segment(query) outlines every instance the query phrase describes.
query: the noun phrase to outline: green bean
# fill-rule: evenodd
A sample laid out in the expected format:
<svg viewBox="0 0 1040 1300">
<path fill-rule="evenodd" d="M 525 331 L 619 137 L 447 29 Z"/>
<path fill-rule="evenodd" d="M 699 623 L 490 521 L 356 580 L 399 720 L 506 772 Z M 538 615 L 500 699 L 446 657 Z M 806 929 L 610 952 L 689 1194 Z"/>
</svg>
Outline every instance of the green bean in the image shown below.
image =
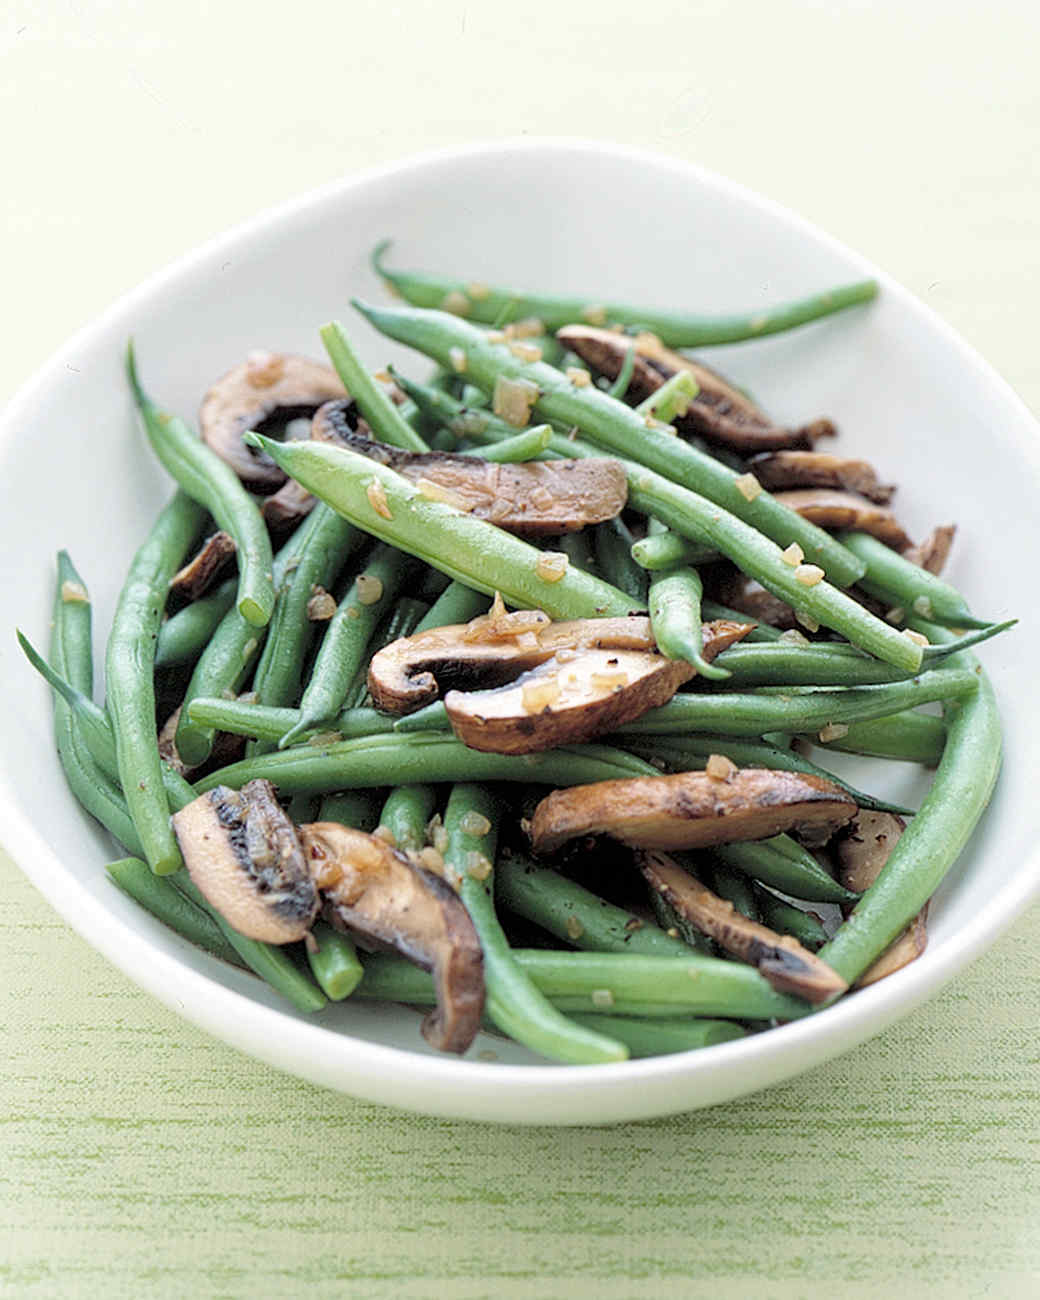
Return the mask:
<svg viewBox="0 0 1040 1300">
<path fill-rule="evenodd" d="M 635 407 L 636 412 L 645 418 L 650 417 L 668 427 L 677 416 L 684 415 L 692 399 L 696 397 L 699 388 L 690 371 L 680 370 Z"/>
<path fill-rule="evenodd" d="M 692 925 L 662 894 L 648 886 L 649 902 L 658 926 L 668 935 L 674 937 L 683 944 L 684 950 L 688 952 L 691 948 L 709 955 L 718 955 L 718 950 L 712 939 Z"/>
<path fill-rule="evenodd" d="M 744 1019 L 795 1019 L 807 1015 L 809 1008 L 801 999 L 776 992 L 753 967 L 688 951 L 684 957 L 522 949 L 514 949 L 514 957 L 539 990 L 561 1009 L 602 1012 L 614 1009 L 620 1014 L 631 1014 L 632 1004 L 642 1004 L 653 1015 L 679 1014 Z M 395 1001 L 425 1003 L 433 1000 L 432 979 L 406 960 L 391 956 L 377 956 L 364 959 L 365 974 L 355 995 Z"/>
<path fill-rule="evenodd" d="M 862 576 L 863 565 L 830 536 L 762 492 L 749 502 L 737 485 L 738 475 L 719 461 L 666 432 L 648 426 L 638 413 L 591 385 L 576 388 L 563 373 L 541 362 L 525 363 L 514 356 L 507 346 L 490 343 L 482 331 L 445 312 L 374 308 L 354 298 L 353 305 L 381 332 L 443 362 L 457 348 L 466 356 L 467 376 L 489 393 L 500 380 L 529 383 L 536 412 L 544 419 L 578 428 L 600 446 L 658 473 L 705 499 L 705 514 L 710 517 L 709 502 L 726 510 L 783 547 L 797 541 L 810 561 L 823 566 L 832 581 L 845 586 Z M 695 540 L 711 543 L 716 539 L 702 533 Z"/>
<path fill-rule="evenodd" d="M 243 760 L 208 775 L 195 787 L 200 794 L 221 783 L 237 788 L 254 778 L 270 779 L 284 794 L 298 791 L 327 792 L 348 788 L 414 783 L 477 780 L 568 786 L 627 776 L 656 774 L 656 769 L 625 752 L 598 745 L 581 745 L 519 756 L 483 753 L 438 734 L 374 736 L 338 742 L 323 748 L 307 745 Z"/>
<path fill-rule="evenodd" d="M 327 588 L 333 584 L 350 554 L 362 541 L 362 534 L 325 505 L 319 505 L 312 513 L 307 538 L 298 554 L 298 563 L 286 573 L 278 589 L 275 609 L 253 681 L 253 691 L 259 704 L 276 707 L 295 704 L 300 695 L 303 664 L 315 631 L 315 624 L 308 619 L 307 608 L 316 586 Z M 267 742 L 254 741 L 254 752 L 263 752 Z"/>
<path fill-rule="evenodd" d="M 618 735 L 669 734 L 708 730 L 734 736 L 761 736 L 767 732 L 790 733 L 816 732 L 831 723 L 850 723 L 882 717 L 897 711 L 938 700 L 962 699 L 973 694 L 979 681 L 974 672 L 952 667 L 924 672 L 914 679 L 887 684 L 786 694 L 761 694 L 753 692 L 684 693 L 618 729 Z"/>
<path fill-rule="evenodd" d="M 581 1028 L 557 1011 L 517 963 L 495 913 L 492 891 L 492 873 L 497 837 L 497 806 L 487 790 L 472 784 L 458 784 L 452 790 L 445 813 L 445 828 L 448 840 L 445 856 L 446 866 L 453 873 L 459 895 L 472 920 L 483 950 L 487 1013 L 498 1028 L 523 1045 L 550 1058 L 571 1064 L 596 1064 L 626 1059 L 627 1051 L 616 1040 Z"/>
<path fill-rule="evenodd" d="M 609 585 L 584 573 L 567 571 L 555 583 L 542 576 L 539 566 L 540 551 L 517 537 L 442 502 L 425 498 L 414 485 L 389 468 L 347 449 L 311 441 L 282 444 L 250 432 L 245 439 L 251 445 L 264 448 L 291 476 L 354 524 L 489 596 L 497 590 L 515 607 L 544 609 L 551 617 L 560 619 L 620 615 L 631 612 L 633 600 Z"/>
<path fill-rule="evenodd" d="M 404 597 L 387 614 L 369 645 L 367 661 L 359 665 L 347 693 L 346 700 L 349 712 L 361 707 L 368 698 L 368 670 L 372 655 L 399 638 L 409 636 L 414 632 L 429 611 L 425 602 L 409 597 Z"/>
<path fill-rule="evenodd" d="M 299 709 L 256 705 L 245 699 L 227 700 L 216 697 L 201 697 L 192 701 L 188 708 L 191 721 L 205 727 L 276 743 L 297 726 L 301 717 Z M 342 739 L 352 739 L 392 731 L 392 719 L 371 708 L 355 708 L 342 711 L 321 728 L 309 730 L 298 737 L 296 742 L 321 740 L 325 744 L 330 735 L 335 734 Z"/>
<path fill-rule="evenodd" d="M 232 964 L 241 965 L 241 960 L 208 913 L 180 893 L 167 877 L 156 876 L 145 863 L 134 856 L 106 864 L 106 871 L 116 886 L 165 925 L 193 944 Z"/>
<path fill-rule="evenodd" d="M 487 595 L 456 580 L 452 580 L 444 591 L 437 599 L 415 629 L 416 634 L 435 628 L 465 623 L 485 612 L 488 607 Z"/>
<path fill-rule="evenodd" d="M 608 582 L 631 597 L 637 607 L 646 609 L 648 588 L 647 574 L 632 560 L 631 551 L 633 540 L 631 532 L 620 518 L 615 517 L 597 525 L 592 530 L 597 568 Z"/>
<path fill-rule="evenodd" d="M 378 825 L 392 834 L 394 845 L 402 851 L 419 851 L 426 842 L 426 828 L 436 806 L 436 793 L 431 785 L 424 784 L 397 785 L 390 793 L 379 817 Z"/>
<path fill-rule="evenodd" d="M 673 771 L 703 770 L 708 759 L 714 754 L 724 755 L 740 767 L 755 767 L 813 774 L 838 785 L 849 793 L 859 807 L 910 815 L 915 811 L 905 806 L 876 798 L 856 788 L 837 775 L 817 765 L 795 751 L 761 741 L 717 735 L 696 733 L 682 736 L 650 737 L 629 737 L 626 742 L 627 749 L 650 762 L 662 763 Z"/>
<path fill-rule="evenodd" d="M 237 589 L 237 579 L 228 579 L 217 587 L 213 592 L 190 603 L 162 623 L 157 640 L 155 662 L 157 668 L 193 663 L 201 653 L 234 602 Z"/>
<path fill-rule="evenodd" d="M 354 944 L 349 937 L 320 920 L 314 926 L 311 933 L 315 947 L 307 946 L 308 965 L 317 984 L 326 997 L 333 1001 L 342 1001 L 354 991 L 363 976 L 363 969 Z"/>
<path fill-rule="evenodd" d="M 525 317 L 536 317 L 552 332 L 569 323 L 616 323 L 634 325 L 653 332 L 669 347 L 686 348 L 743 341 L 794 328 L 856 304 L 872 301 L 879 289 L 875 279 L 844 285 L 778 306 L 741 315 L 707 316 L 612 303 L 586 298 L 565 298 L 552 295 L 524 293 L 509 288 L 481 286 L 479 296 L 472 296 L 468 282 L 421 272 L 390 271 L 381 260 L 391 241 L 383 240 L 370 255 L 374 270 L 401 296 L 416 306 L 429 308 L 459 305 L 471 320 L 486 323 L 503 323 Z"/>
<path fill-rule="evenodd" d="M 848 531 L 841 534 L 843 542 L 866 566 L 865 574 L 859 581 L 859 586 L 870 595 L 923 617 L 958 627 L 985 626 L 972 615 L 964 598 L 957 590 L 928 571 L 908 560 L 876 538 L 862 532 Z"/>
<path fill-rule="evenodd" d="M 826 930 L 816 916 L 780 899 L 769 890 L 760 888 L 754 891 L 763 923 L 776 932 L 792 936 L 810 951 L 817 952 L 827 940 Z"/>
<path fill-rule="evenodd" d="M 700 677 L 711 680 L 725 679 L 731 675 L 727 667 L 707 662 L 703 656 L 702 607 L 703 586 L 697 571 L 688 566 L 655 572 L 651 578 L 649 596 L 649 615 L 654 638 L 662 654 L 671 659 L 683 659 L 694 665 Z"/>
<path fill-rule="evenodd" d="M 515 427 L 486 409 L 470 407 L 449 393 L 429 385 L 421 385 L 401 375 L 391 367 L 391 372 L 396 382 L 422 410 L 426 419 L 460 437 L 471 438 L 483 433 L 491 435 L 486 441 L 492 446 L 511 440 L 518 435 Z"/>
<path fill-rule="evenodd" d="M 866 890 L 852 913 L 819 955 L 851 985 L 925 905 L 965 846 L 987 806 L 1000 773 L 1002 744 L 999 716 L 992 687 L 972 654 L 964 653 L 956 658 L 980 683 L 976 693 L 944 706 L 948 741 L 930 789 L 919 811 L 902 833 L 875 882 Z M 940 641 L 947 635 L 940 627 L 928 627 L 929 640 Z"/>
<path fill-rule="evenodd" d="M 242 617 L 253 626 L 262 627 L 268 623 L 274 606 L 271 545 L 265 523 L 256 505 L 233 470 L 204 443 L 177 417 L 161 411 L 144 392 L 139 382 L 132 343 L 128 344 L 126 356 L 127 375 L 145 431 L 157 457 L 187 495 L 206 508 L 220 528 L 232 536 L 235 542 L 239 576 L 237 606 Z"/>
<path fill-rule="evenodd" d="M 496 463 L 515 463 L 526 462 L 536 459 L 546 450 L 552 433 L 552 427 L 546 423 L 524 431 L 501 441 L 485 447 L 465 448 L 461 454 L 479 457 L 484 460 Z"/>
<path fill-rule="evenodd" d="M 202 527 L 205 511 L 180 490 L 160 516 L 134 558 L 117 603 L 106 655 L 106 697 L 115 740 L 119 779 L 149 865 L 159 875 L 178 870 L 182 859 L 169 824 L 169 807 L 163 788 L 162 765 L 157 746 L 153 678 L 155 644 L 169 583 Z"/>
<path fill-rule="evenodd" d="M 840 885 L 810 853 L 789 836 L 780 835 L 761 841 L 720 845 L 712 849 L 712 855 L 730 868 L 734 868 L 744 875 L 796 898 L 818 902 L 847 903 L 856 901 L 858 895 Z"/>
<path fill-rule="evenodd" d="M 743 641 L 751 643 L 780 641 L 784 635 L 782 631 L 747 614 L 708 600 L 702 600 L 702 614 L 704 618 L 713 620 L 720 619 L 742 623 L 750 623 L 754 625 Z"/>
<path fill-rule="evenodd" d="M 579 531 L 567 534 L 553 541 L 550 545 L 568 556 L 569 565 L 582 571 L 595 574 L 597 570 L 597 564 L 593 549 L 591 529 L 585 528 Z"/>
<path fill-rule="evenodd" d="M 61 662 L 55 665 L 56 669 L 73 687 L 89 697 L 93 690 L 92 608 L 88 591 L 66 550 L 61 550 L 57 558 L 57 584 L 53 614 L 53 637 L 52 650 Z"/>
<path fill-rule="evenodd" d="M 377 791 L 369 790 L 352 790 L 339 792 L 322 797 L 319 809 L 318 820 L 335 822 L 370 833 L 379 824 L 380 804 Z"/>
<path fill-rule="evenodd" d="M 746 1030 L 731 1021 L 715 1019 L 653 1020 L 622 1016 L 608 1016 L 597 1014 L 579 1013 L 572 1016 L 574 1022 L 591 1031 L 609 1034 L 624 1045 L 633 1059 L 696 1050 L 745 1037 Z"/>
<path fill-rule="evenodd" d="M 720 897 L 729 902 L 742 915 L 754 922 L 759 922 L 760 916 L 750 881 L 738 871 L 732 871 L 723 861 L 715 861 L 712 866 L 708 878 L 709 889 L 713 883 L 714 890 Z M 697 875 L 702 874 L 702 869 L 697 869 Z"/>
<path fill-rule="evenodd" d="M 184 896 L 211 917 L 227 941 L 247 966 L 301 1012 L 314 1013 L 326 1006 L 326 998 L 282 948 L 247 938 L 236 931 L 216 909 L 212 907 L 185 871 L 177 873 L 172 882 Z"/>
<path fill-rule="evenodd" d="M 615 379 L 606 389 L 609 395 L 616 400 L 623 401 L 626 395 L 635 369 L 636 346 L 633 340 L 625 353 L 621 367 Z"/>
<path fill-rule="evenodd" d="M 946 726 L 942 718 L 906 710 L 894 714 L 849 723 L 847 733 L 822 742 L 817 735 L 810 736 L 812 743 L 831 750 L 892 760 L 918 763 L 928 767 L 936 768 L 941 760 L 946 742 Z"/>
<path fill-rule="evenodd" d="M 684 537 L 669 530 L 649 535 L 634 543 L 631 557 L 642 567 L 652 572 L 670 569 L 682 564 L 693 565 L 715 561 L 720 558 L 718 551 L 714 548 Z"/>
<path fill-rule="evenodd" d="M 495 896 L 499 905 L 535 924 L 562 940 L 581 949 L 601 952 L 634 953 L 645 955 L 683 957 L 688 955 L 688 946 L 659 927 L 607 902 L 582 886 L 553 870 L 535 865 L 525 860 L 507 857 L 499 860 L 495 873 Z"/>
<path fill-rule="evenodd" d="M 327 626 L 300 704 L 300 720 L 277 742 L 280 749 L 294 742 L 305 732 L 330 720 L 342 706 L 379 620 L 396 599 L 402 587 L 414 575 L 415 567 L 407 558 L 392 548 L 379 544 L 372 552 L 357 579 L 353 581 Z"/>
<path fill-rule="evenodd" d="M 341 325 L 336 321 L 321 328 L 320 334 L 331 361 L 344 385 L 371 429 L 375 439 L 412 451 L 423 452 L 430 450 L 426 443 L 406 420 L 360 360 Z"/>
</svg>

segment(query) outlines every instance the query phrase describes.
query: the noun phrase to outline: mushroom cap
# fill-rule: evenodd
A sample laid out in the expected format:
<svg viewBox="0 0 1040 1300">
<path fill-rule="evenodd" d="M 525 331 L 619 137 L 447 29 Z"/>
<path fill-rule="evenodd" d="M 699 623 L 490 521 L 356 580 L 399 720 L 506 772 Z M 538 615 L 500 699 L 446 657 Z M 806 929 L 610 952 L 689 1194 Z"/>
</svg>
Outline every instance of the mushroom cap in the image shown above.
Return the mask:
<svg viewBox="0 0 1040 1300">
<path fill-rule="evenodd" d="M 485 995 L 482 947 L 468 912 L 450 886 L 378 837 L 331 822 L 305 824 L 298 829 L 309 866 L 326 902 L 326 913 L 332 923 L 358 937 L 363 944 L 395 950 L 434 975 L 438 1007 L 423 1022 L 423 1036 L 438 1050 L 459 1053 L 467 1051 L 479 1029 Z"/>
<path fill-rule="evenodd" d="M 318 913 L 319 899 L 294 826 L 275 799 L 274 787 L 266 780 L 253 780 L 238 791 L 220 785 L 187 805 L 172 816 L 172 825 L 192 881 L 216 910 L 242 935 L 265 943 L 283 944 L 304 938 Z"/>
<path fill-rule="evenodd" d="M 858 493 L 876 503 L 888 504 L 896 488 L 879 482 L 875 468 L 868 462 L 812 450 L 783 449 L 757 454 L 748 461 L 748 468 L 769 492 L 803 488 L 828 488 Z"/>
<path fill-rule="evenodd" d="M 286 475 L 264 454 L 253 451 L 242 442 L 242 435 L 275 418 L 289 419 L 312 415 L 325 402 L 345 395 L 344 387 L 335 372 L 328 366 L 298 355 L 263 352 L 257 352 L 216 381 L 207 392 L 200 408 L 199 422 L 203 441 L 234 469 L 243 483 L 256 492 L 272 493 L 286 481 Z"/>
<path fill-rule="evenodd" d="M 870 534 L 899 552 L 911 544 L 911 540 L 890 509 L 872 502 L 854 493 L 823 488 L 807 488 L 775 493 L 775 499 L 810 522 L 824 528 L 839 529 L 853 529 Z"/>
<path fill-rule="evenodd" d="M 854 817 L 856 805 L 845 790 L 815 775 L 747 767 L 722 780 L 705 772 L 686 772 L 666 776 L 618 779 L 553 791 L 537 805 L 531 823 L 531 841 L 535 853 L 549 854 L 578 836 L 606 834 L 632 847 L 667 850 L 700 848 L 716 844 L 765 839 L 787 830 L 807 830 L 825 836 Z"/>
</svg>

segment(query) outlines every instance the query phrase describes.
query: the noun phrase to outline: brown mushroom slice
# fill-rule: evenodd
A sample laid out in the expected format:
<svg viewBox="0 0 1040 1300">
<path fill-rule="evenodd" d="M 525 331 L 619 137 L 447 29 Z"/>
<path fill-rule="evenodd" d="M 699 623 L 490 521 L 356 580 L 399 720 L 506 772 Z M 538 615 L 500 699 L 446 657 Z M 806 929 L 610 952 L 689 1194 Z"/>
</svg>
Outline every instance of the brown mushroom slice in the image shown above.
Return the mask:
<svg viewBox="0 0 1040 1300">
<path fill-rule="evenodd" d="M 835 847 L 839 879 L 846 888 L 861 892 L 873 885 L 887 861 L 906 825 L 902 818 L 892 813 L 863 809 L 843 832 Z M 908 964 L 925 950 L 927 939 L 926 921 L 928 908 L 927 903 L 909 925 L 856 981 L 857 988 L 873 983 Z"/>
<path fill-rule="evenodd" d="M 550 854 L 570 840 L 582 836 L 606 834 L 632 847 L 671 850 L 701 848 L 717 844 L 764 839 L 785 831 L 809 833 L 819 842 L 852 818 L 858 809 L 846 790 L 814 775 L 748 767 L 723 780 L 703 772 L 611 780 L 554 791 L 537 805 L 531 823 L 531 844 L 537 853 Z"/>
<path fill-rule="evenodd" d="M 894 485 L 880 484 L 874 467 L 868 462 L 816 451 L 798 450 L 780 450 L 756 455 L 749 460 L 748 467 L 764 488 L 772 492 L 798 488 L 830 488 L 858 493 L 876 503 L 887 505 L 895 491 Z"/>
<path fill-rule="evenodd" d="M 172 816 L 172 825 L 192 881 L 235 930 L 246 937 L 274 944 L 290 943 L 306 937 L 318 911 L 319 897 L 293 824 L 278 804 L 273 786 L 265 780 L 253 780 L 237 791 L 221 785 L 191 802 Z"/>
<path fill-rule="evenodd" d="M 911 544 L 911 540 L 890 510 L 853 493 L 818 488 L 814 489 L 800 489 L 775 493 L 775 499 L 808 521 L 824 528 L 833 529 L 853 529 L 870 534 L 894 549 L 901 551 Z"/>
<path fill-rule="evenodd" d="M 261 507 L 261 513 L 271 531 L 282 531 L 301 520 L 311 511 L 316 503 L 316 498 L 295 480 L 287 479 L 278 490 L 264 501 Z M 359 417 L 355 403 L 349 398 L 341 398 L 325 403 L 315 412 L 311 420 L 310 439 L 335 445 L 345 445 L 344 432 L 353 434 L 368 427 Z"/>
<path fill-rule="evenodd" d="M 503 685 L 555 657 L 588 650 L 653 651 L 657 648 L 647 616 L 551 622 L 539 611 L 522 611 L 523 622 L 508 623 L 519 615 L 505 615 L 496 622 L 483 615 L 468 624 L 446 626 L 397 640 L 372 656 L 367 682 L 376 708 L 396 714 L 409 713 L 437 698 L 442 688 L 483 688 Z M 751 626 L 718 619 L 703 626 L 704 655 L 711 657 L 745 635 Z"/>
<path fill-rule="evenodd" d="M 229 533 L 221 530 L 207 537 L 191 560 L 178 571 L 170 581 L 170 592 L 189 602 L 196 600 L 209 589 L 236 551 L 236 543 Z"/>
<path fill-rule="evenodd" d="M 681 685 L 697 672 L 687 661 L 665 659 L 659 652 L 588 649 L 561 663 L 556 656 L 505 686 L 474 692 L 449 691 L 444 702 L 455 736 L 469 747 L 482 751 L 509 754 L 529 753 L 581 741 L 610 731 L 670 699 Z"/>
<path fill-rule="evenodd" d="M 252 491 L 271 493 L 285 482 L 287 476 L 263 453 L 254 452 L 242 442 L 242 434 L 262 427 L 267 421 L 309 417 L 327 401 L 344 396 L 345 390 L 336 373 L 328 366 L 298 355 L 264 352 L 257 352 L 219 379 L 206 393 L 200 409 L 200 429 L 204 441 L 235 470 L 239 477 Z"/>
<path fill-rule="evenodd" d="M 753 401 L 714 370 L 664 346 L 652 333 L 631 337 L 609 330 L 571 324 L 556 332 L 559 341 L 608 378 L 617 378 L 629 350 L 635 346 L 635 364 L 627 395 L 639 402 L 647 398 L 675 374 L 685 370 L 693 376 L 699 391 L 684 414 L 673 422 L 680 431 L 746 453 L 789 447 L 811 448 L 816 439 L 837 432 L 830 420 L 818 420 L 800 429 L 780 429 Z"/>
<path fill-rule="evenodd" d="M 823 1003 L 845 992 L 848 986 L 841 976 L 792 937 L 781 935 L 739 913 L 731 903 L 715 894 L 667 855 L 652 852 L 638 854 L 639 865 L 648 883 L 684 920 L 714 940 L 726 951 L 755 967 L 776 990 L 799 996 L 814 1004 Z"/>
<path fill-rule="evenodd" d="M 433 975 L 438 1007 L 423 1020 L 422 1033 L 436 1050 L 461 1053 L 469 1048 L 479 1028 L 485 997 L 482 948 L 469 914 L 448 884 L 375 836 L 332 822 L 306 824 L 299 828 L 303 849 L 318 887 L 322 890 L 330 922 L 375 947 L 393 949 Z"/>
<path fill-rule="evenodd" d="M 941 574 L 949 555 L 956 532 L 956 525 L 937 526 L 922 542 L 904 550 L 903 557 L 936 576 Z"/>
<path fill-rule="evenodd" d="M 443 452 L 420 453 L 399 449 L 363 436 L 340 424 L 337 428 L 337 442 L 392 469 L 419 486 L 420 491 L 511 532 L 533 536 L 549 536 L 571 532 L 616 517 L 626 505 L 628 486 L 626 473 L 618 461 L 610 458 L 564 459 L 546 462 L 498 463 L 476 457 Z"/>
</svg>

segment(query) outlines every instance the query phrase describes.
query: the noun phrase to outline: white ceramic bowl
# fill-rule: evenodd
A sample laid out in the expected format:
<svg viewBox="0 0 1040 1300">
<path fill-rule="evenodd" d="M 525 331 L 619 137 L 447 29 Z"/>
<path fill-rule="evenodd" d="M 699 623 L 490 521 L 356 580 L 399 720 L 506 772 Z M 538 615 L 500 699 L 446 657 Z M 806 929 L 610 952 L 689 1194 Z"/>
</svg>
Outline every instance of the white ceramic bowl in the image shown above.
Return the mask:
<svg viewBox="0 0 1040 1300">
<path fill-rule="evenodd" d="M 209 244 L 124 298 L 69 343 L 12 401 L 0 433 L 3 592 L 7 609 L 37 643 L 46 641 L 55 551 L 67 546 L 93 591 L 99 649 L 128 560 L 170 489 L 132 417 L 120 363 L 126 338 L 134 335 L 145 382 L 161 401 L 191 416 L 207 383 L 258 345 L 321 354 L 316 328 L 333 315 L 345 318 L 373 366 L 391 359 L 421 376 L 426 363 L 376 337 L 346 306 L 350 295 L 383 296 L 365 258 L 376 240 L 391 234 L 398 264 L 452 270 L 479 279 L 711 311 L 750 309 L 869 274 L 883 287 L 876 304 L 774 339 L 712 351 L 712 357 L 784 421 L 829 414 L 840 422 L 842 450 L 867 456 L 900 485 L 899 512 L 914 533 L 953 518 L 960 530 L 949 576 L 986 616 L 1023 615 L 1023 627 L 984 649 L 1006 715 L 1007 763 L 993 806 L 932 907 L 928 952 L 911 967 L 816 1016 L 746 1040 L 686 1054 L 600 1067 L 556 1067 L 497 1039 L 481 1039 L 466 1060 L 427 1052 L 411 1010 L 349 1002 L 311 1018 L 294 1015 L 256 981 L 191 948 L 114 890 L 102 871 L 114 845 L 73 803 L 53 751 L 48 694 L 21 657 L 10 630 L 0 645 L 8 713 L 0 740 L 0 831 L 15 859 L 68 922 L 131 977 L 197 1025 L 280 1068 L 358 1096 L 438 1115 L 526 1123 L 591 1123 L 643 1118 L 710 1105 L 787 1078 L 862 1042 L 934 993 L 1011 922 L 1037 888 L 1033 776 L 1040 763 L 1037 698 L 1026 660 L 1035 587 L 1033 518 L 1040 489 L 1037 424 L 998 376 L 936 317 L 875 268 L 793 215 L 723 179 L 674 161 L 586 143 L 552 140 L 478 146 L 389 166 L 296 200 Z M 854 761 L 848 772 L 877 791 L 919 800 L 927 780 L 911 768 Z"/>
</svg>

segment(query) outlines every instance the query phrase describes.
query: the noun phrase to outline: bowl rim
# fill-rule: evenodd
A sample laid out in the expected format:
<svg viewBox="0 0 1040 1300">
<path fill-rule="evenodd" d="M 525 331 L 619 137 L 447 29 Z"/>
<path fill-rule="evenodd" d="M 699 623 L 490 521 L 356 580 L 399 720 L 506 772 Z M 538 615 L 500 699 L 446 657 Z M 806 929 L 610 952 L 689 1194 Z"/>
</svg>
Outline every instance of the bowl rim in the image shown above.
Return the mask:
<svg viewBox="0 0 1040 1300">
<path fill-rule="evenodd" d="M 692 1052 L 599 1065 L 524 1065 L 432 1056 L 381 1044 L 292 1015 L 228 987 L 174 955 L 157 950 L 145 935 L 120 919 L 71 874 L 20 809 L 4 773 L 0 772 L 0 835 L 13 860 L 71 927 L 136 983 L 193 1024 L 277 1067 L 356 1096 L 382 1101 L 378 1089 L 388 1072 L 407 1071 L 417 1087 L 431 1089 L 424 1112 L 459 1116 L 484 1102 L 490 1085 L 500 1100 L 550 1092 L 564 1101 L 664 1078 L 676 1084 L 668 1102 L 637 1113 L 647 1118 L 697 1107 L 696 1080 L 724 1067 L 745 1068 L 748 1081 L 725 1095 L 738 1096 L 799 1072 L 814 1061 L 848 1050 L 909 1012 L 943 986 L 1005 931 L 1040 891 L 1040 845 L 965 926 L 902 971 L 816 1014 L 760 1034 Z M 477 158 L 541 153 L 595 155 L 669 171 L 753 208 L 830 250 L 865 277 L 873 276 L 918 326 L 930 330 L 982 379 L 1013 416 L 1007 433 L 1040 477 L 1040 424 L 1002 376 L 944 320 L 880 268 L 790 209 L 704 167 L 667 154 L 572 136 L 522 136 L 425 151 L 341 177 L 268 208 L 186 252 L 121 296 L 79 330 L 15 392 L 0 417 L 0 447 L 5 446 L 41 393 L 86 342 L 128 317 L 198 264 L 252 237 L 398 174 L 419 172 Z M 485 1118 L 524 1122 L 508 1100 Z M 335 1061 L 322 1060 L 333 1039 Z M 827 1051 L 831 1038 L 840 1041 L 836 1052 Z M 554 1122 L 539 1114 L 531 1122 Z"/>
</svg>

